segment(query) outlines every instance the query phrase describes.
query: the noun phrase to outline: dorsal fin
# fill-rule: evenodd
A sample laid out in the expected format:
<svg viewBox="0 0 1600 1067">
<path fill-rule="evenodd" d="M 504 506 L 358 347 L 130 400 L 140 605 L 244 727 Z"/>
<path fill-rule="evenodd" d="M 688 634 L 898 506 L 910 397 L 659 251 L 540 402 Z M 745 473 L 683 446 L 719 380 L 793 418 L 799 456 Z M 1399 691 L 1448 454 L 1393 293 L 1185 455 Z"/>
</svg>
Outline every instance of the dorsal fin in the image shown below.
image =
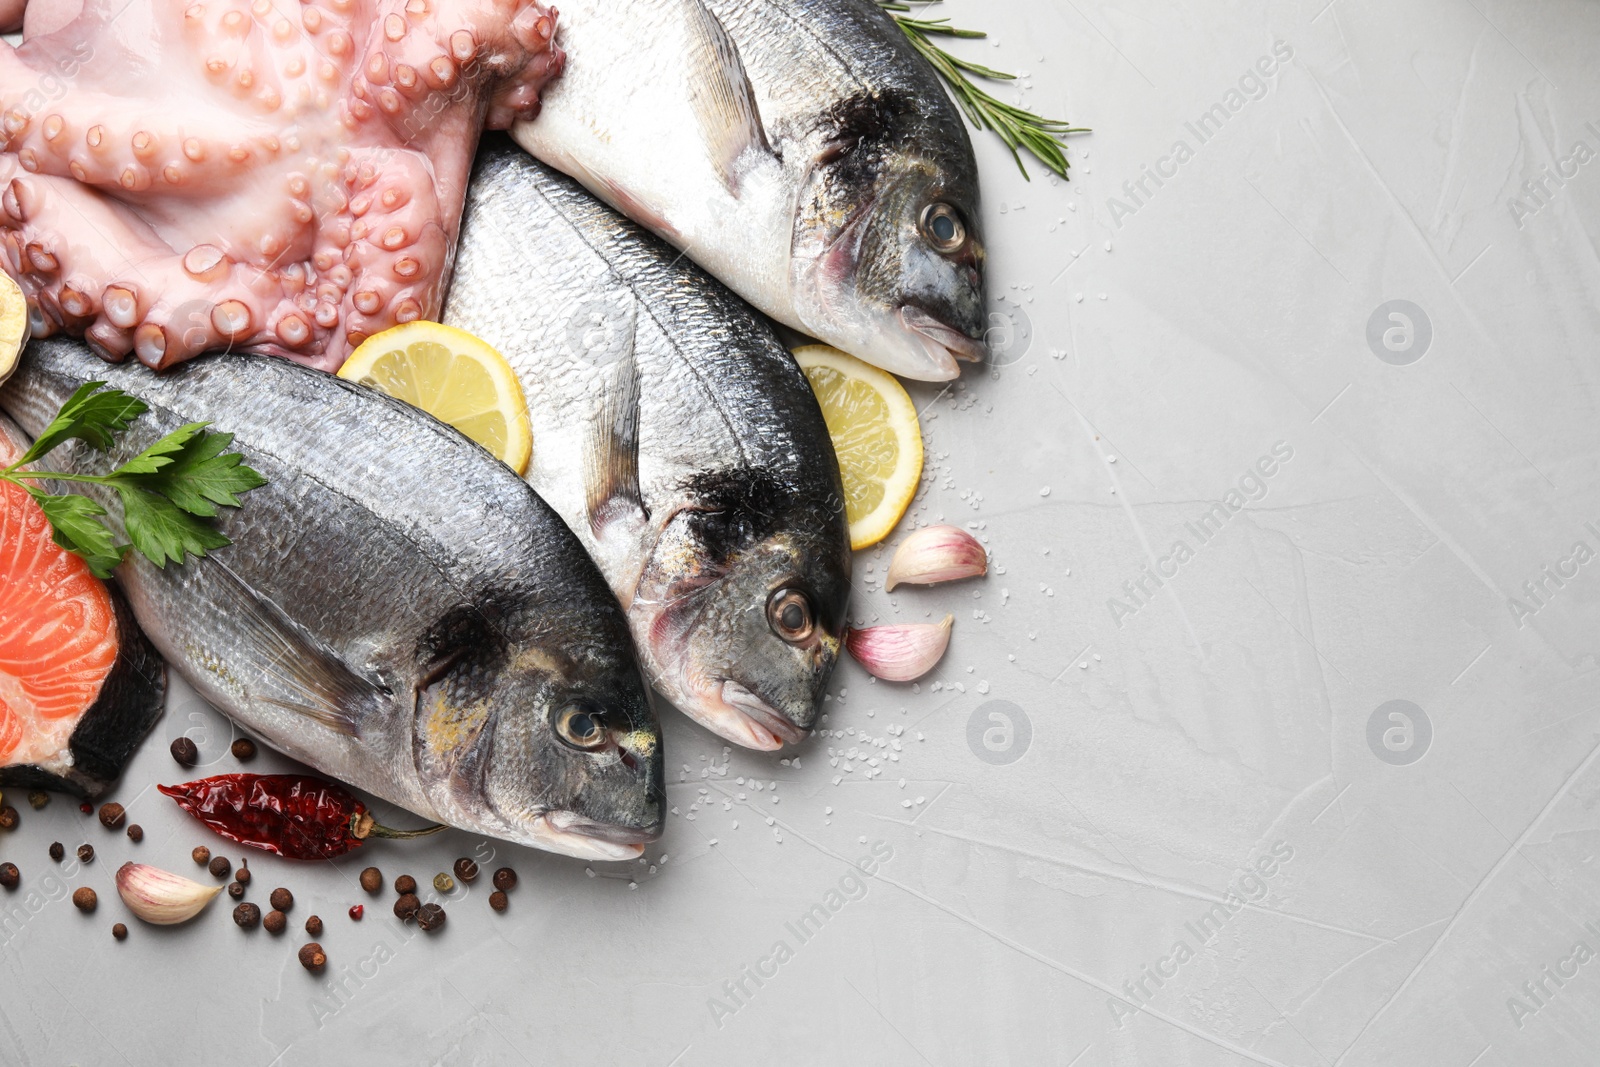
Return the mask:
<svg viewBox="0 0 1600 1067">
<path fill-rule="evenodd" d="M 692 101 L 710 157 L 726 188 L 735 196 L 739 195 L 738 161 L 751 147 L 771 156 L 772 150 L 761 121 L 753 89 L 734 41 L 702 0 L 683 0 L 689 41 L 688 68 L 690 72 Z"/>
</svg>

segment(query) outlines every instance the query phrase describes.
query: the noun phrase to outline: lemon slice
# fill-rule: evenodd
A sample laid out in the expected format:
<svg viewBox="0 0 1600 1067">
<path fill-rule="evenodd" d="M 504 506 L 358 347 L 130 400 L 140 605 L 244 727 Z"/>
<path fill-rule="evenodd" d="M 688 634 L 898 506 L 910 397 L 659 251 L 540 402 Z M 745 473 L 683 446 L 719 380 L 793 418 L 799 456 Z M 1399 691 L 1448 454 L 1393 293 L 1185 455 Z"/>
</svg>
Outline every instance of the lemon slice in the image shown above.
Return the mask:
<svg viewBox="0 0 1600 1067">
<path fill-rule="evenodd" d="M 486 448 L 520 474 L 525 473 L 531 456 L 532 437 L 524 394 L 510 365 L 496 349 L 469 333 L 441 323 L 417 320 L 377 333 L 358 346 L 337 373 L 339 377 L 368 386 L 420 408 L 457 429 Z"/>
<path fill-rule="evenodd" d="M 30 331 L 26 299 L 15 281 L 8 275 L 0 272 L 0 384 L 12 374 L 19 362 L 21 353 L 29 338 Z"/>
<path fill-rule="evenodd" d="M 916 409 L 906 391 L 892 375 L 827 345 L 812 345 L 798 348 L 793 353 L 818 399 L 840 464 L 853 550 L 868 547 L 886 538 L 906 511 L 919 486 L 923 463 L 923 448 Z"/>
</svg>

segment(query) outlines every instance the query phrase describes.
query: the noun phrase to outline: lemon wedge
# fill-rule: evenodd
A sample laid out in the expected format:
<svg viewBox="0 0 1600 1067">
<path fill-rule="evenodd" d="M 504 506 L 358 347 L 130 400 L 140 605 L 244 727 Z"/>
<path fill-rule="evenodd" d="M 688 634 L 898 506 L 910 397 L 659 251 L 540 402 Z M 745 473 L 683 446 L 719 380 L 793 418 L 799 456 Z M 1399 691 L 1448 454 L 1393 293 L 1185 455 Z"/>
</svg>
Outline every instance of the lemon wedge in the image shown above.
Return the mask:
<svg viewBox="0 0 1600 1067">
<path fill-rule="evenodd" d="M 812 345 L 796 349 L 793 353 L 819 401 L 840 465 L 853 550 L 868 547 L 886 538 L 911 504 L 919 485 L 923 464 L 923 448 L 916 408 L 905 390 L 894 376 L 830 346 Z"/>
<path fill-rule="evenodd" d="M 27 303 L 23 294 L 16 282 L 8 275 L 0 272 L 0 383 L 4 382 L 11 374 L 19 363 L 22 350 L 26 346 L 30 333 Z"/>
<path fill-rule="evenodd" d="M 482 445 L 519 473 L 525 473 L 531 457 L 532 439 L 525 397 L 512 368 L 496 349 L 470 333 L 436 322 L 417 320 L 377 333 L 358 346 L 337 373 L 341 378 L 373 388 L 426 411 Z"/>
</svg>

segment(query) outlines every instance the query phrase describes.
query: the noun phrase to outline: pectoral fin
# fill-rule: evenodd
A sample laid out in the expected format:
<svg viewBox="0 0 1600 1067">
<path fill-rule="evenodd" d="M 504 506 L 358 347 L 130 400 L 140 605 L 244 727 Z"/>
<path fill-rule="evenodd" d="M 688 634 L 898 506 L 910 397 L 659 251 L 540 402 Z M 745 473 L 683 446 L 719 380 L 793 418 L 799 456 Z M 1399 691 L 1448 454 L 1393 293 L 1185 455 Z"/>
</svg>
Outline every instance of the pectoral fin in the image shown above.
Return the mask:
<svg viewBox="0 0 1600 1067">
<path fill-rule="evenodd" d="M 639 479 L 638 460 L 641 383 L 634 351 L 634 341 L 632 337 L 608 373 L 599 412 L 591 428 L 585 466 L 586 508 L 591 529 L 598 537 L 610 522 L 625 515 L 645 515 Z"/>
<path fill-rule="evenodd" d="M 190 562 L 190 565 L 207 567 L 219 596 L 219 607 L 246 632 L 257 654 L 251 665 L 257 676 L 245 680 L 256 699 L 294 712 L 347 736 L 358 736 L 361 720 L 388 699 L 387 692 L 349 668 L 337 654 L 296 622 L 267 597 L 259 593 L 213 554 Z"/>
<path fill-rule="evenodd" d="M 738 160 L 751 148 L 771 156 L 772 150 L 761 121 L 753 89 L 734 41 L 714 14 L 699 0 L 683 0 L 689 40 L 688 66 L 692 101 L 711 160 L 724 184 L 732 195 L 739 196 Z"/>
</svg>

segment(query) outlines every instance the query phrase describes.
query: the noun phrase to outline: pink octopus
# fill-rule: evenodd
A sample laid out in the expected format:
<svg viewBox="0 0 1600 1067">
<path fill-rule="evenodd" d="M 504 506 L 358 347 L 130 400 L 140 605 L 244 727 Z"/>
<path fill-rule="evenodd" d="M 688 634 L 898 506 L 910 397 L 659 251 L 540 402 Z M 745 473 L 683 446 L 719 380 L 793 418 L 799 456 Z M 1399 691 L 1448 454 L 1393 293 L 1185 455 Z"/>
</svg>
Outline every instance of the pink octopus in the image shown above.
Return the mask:
<svg viewBox="0 0 1600 1067">
<path fill-rule="evenodd" d="M 325 369 L 337 368 L 354 345 L 388 326 L 439 314 L 479 132 L 537 114 L 540 90 L 564 65 L 553 40 L 556 12 L 530 0 L 35 0 L 27 7 L 21 47 L 0 46 L 0 234 L 10 271 L 28 294 L 36 334 L 81 334 L 101 356 L 117 362 L 131 352 L 151 367 L 166 368 L 209 349 L 228 347 L 282 355 Z M 0 0 L 0 23 L 21 13 L 19 0 Z"/>
</svg>

